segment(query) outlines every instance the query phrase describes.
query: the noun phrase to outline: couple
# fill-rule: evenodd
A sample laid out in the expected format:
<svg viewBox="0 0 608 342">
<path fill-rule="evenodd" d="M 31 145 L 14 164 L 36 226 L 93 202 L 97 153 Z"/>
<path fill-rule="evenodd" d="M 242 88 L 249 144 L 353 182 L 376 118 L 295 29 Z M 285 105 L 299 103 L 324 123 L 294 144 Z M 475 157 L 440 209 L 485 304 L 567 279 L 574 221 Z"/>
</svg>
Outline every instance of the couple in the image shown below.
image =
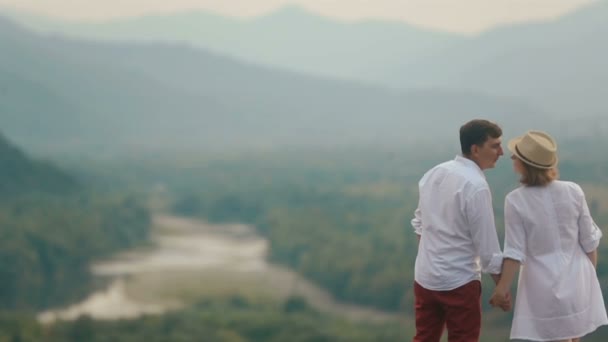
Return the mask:
<svg viewBox="0 0 608 342">
<path fill-rule="evenodd" d="M 497 285 L 490 303 L 507 311 L 512 307 L 510 289 L 515 273 L 520 269 L 517 295 L 510 339 L 524 339 L 536 341 L 574 341 L 608 323 L 604 302 L 596 273 L 597 249 L 602 233 L 592 219 L 582 190 L 576 183 L 557 180 L 556 168 L 558 160 L 555 141 L 546 133 L 532 130 L 508 143 L 515 172 L 519 174 L 522 186 L 508 194 L 505 200 L 505 238 L 504 255 L 501 251 L 495 227 L 491 193 L 483 171 L 494 167 L 503 152 L 501 144 L 502 129 L 488 120 L 473 120 L 460 127 L 461 155 L 428 171 L 419 182 L 419 202 L 412 224 L 419 241 L 414 283 L 416 332 L 413 342 L 438 342 L 446 326 L 449 342 L 473 342 L 479 340 L 481 320 L 481 272 L 490 274 Z"/>
</svg>

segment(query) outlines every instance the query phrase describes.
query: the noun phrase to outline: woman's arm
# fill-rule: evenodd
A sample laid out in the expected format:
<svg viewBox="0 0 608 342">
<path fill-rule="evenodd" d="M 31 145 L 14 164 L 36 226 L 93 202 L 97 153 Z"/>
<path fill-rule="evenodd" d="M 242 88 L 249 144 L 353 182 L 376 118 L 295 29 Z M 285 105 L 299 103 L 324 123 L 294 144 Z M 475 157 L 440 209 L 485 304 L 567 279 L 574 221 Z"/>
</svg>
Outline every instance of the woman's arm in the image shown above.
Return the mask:
<svg viewBox="0 0 608 342">
<path fill-rule="evenodd" d="M 502 274 L 496 286 L 494 293 L 490 302 L 493 306 L 499 306 L 504 310 L 511 307 L 511 301 L 510 289 L 514 278 L 520 265 L 524 263 L 526 258 L 525 252 L 527 249 L 526 235 L 522 219 L 512 202 L 512 198 L 509 194 L 505 199 L 505 209 L 504 213 L 505 223 L 505 239 L 504 256 L 502 266 Z"/>
<path fill-rule="evenodd" d="M 591 252 L 586 253 L 589 258 L 591 261 L 595 269 L 596 268 L 597 270 L 597 259 L 598 255 L 597 253 L 597 249 L 596 249 Z"/>
<path fill-rule="evenodd" d="M 585 198 L 585 195 L 580 186 L 576 186 L 579 193 L 580 209 L 580 215 L 578 219 L 579 235 L 579 243 L 593 264 L 597 269 L 597 249 L 599 245 L 599 242 L 602 236 L 602 232 L 592 218 Z"/>
<path fill-rule="evenodd" d="M 503 262 L 502 274 L 498 283 L 496 286 L 496 293 L 505 294 L 509 292 L 512 282 L 520 266 L 520 262 L 509 258 L 505 258 Z"/>
<path fill-rule="evenodd" d="M 490 300 L 490 304 L 494 306 L 499 306 L 505 311 L 510 310 L 511 306 L 512 306 L 510 290 L 511 284 L 520 266 L 520 262 L 509 258 L 505 258 L 503 262 L 502 273 L 492 296 Z"/>
</svg>

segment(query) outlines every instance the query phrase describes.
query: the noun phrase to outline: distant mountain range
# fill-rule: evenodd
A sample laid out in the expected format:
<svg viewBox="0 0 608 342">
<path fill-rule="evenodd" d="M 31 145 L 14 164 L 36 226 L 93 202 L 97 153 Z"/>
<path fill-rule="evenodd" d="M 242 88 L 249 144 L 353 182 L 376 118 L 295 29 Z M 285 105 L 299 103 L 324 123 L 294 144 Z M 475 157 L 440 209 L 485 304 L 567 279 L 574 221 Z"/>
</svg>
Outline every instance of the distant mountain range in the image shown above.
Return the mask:
<svg viewBox="0 0 608 342">
<path fill-rule="evenodd" d="M 175 43 L 105 43 L 63 38 L 59 36 L 34 34 L 17 26 L 8 20 L 0 19 L 0 94 L 0 126 L 9 137 L 21 145 L 42 150 L 79 150 L 99 153 L 135 150 L 169 151 L 181 148 L 210 149 L 291 146 L 332 146 L 350 144 L 412 144 L 422 141 L 438 143 L 457 140 L 457 127 L 466 120 L 476 117 L 485 117 L 502 122 L 507 132 L 517 132 L 548 120 L 540 110 L 520 101 L 462 91 L 432 90 L 399 91 L 344 81 L 308 76 L 247 64 L 203 50 Z"/>
<path fill-rule="evenodd" d="M 606 65 L 608 56 L 608 24 L 608 1 L 599 1 L 554 21 L 518 25 L 490 31 L 470 40 L 445 49 L 440 53 L 410 65 L 400 66 L 388 71 L 385 79 L 391 84 L 401 87 L 444 87 L 480 91 L 490 94 L 516 97 L 529 101 L 560 117 L 588 117 L 599 116 L 608 117 L 608 106 L 605 99 L 608 94 L 608 69 Z"/>
<path fill-rule="evenodd" d="M 423 88 L 455 89 L 523 99 L 560 118 L 606 116 L 608 108 L 604 100 L 608 83 L 608 69 L 604 66 L 608 57 L 608 5 L 608 0 L 599 0 L 582 9 L 552 21 L 512 25 L 496 29 L 471 37 L 417 29 L 397 22 L 365 21 L 354 23 L 345 23 L 318 16 L 297 7 L 289 6 L 269 15 L 246 20 L 237 20 L 199 12 L 190 12 L 171 15 L 124 19 L 94 24 L 60 22 L 38 17 L 19 15 L 20 21 L 33 28 L 46 32 L 56 32 L 81 37 L 111 40 L 184 42 L 253 63 L 309 74 L 363 81 L 402 89 Z"/>
<path fill-rule="evenodd" d="M 93 39 L 131 41 L 181 42 L 261 65 L 281 68 L 302 73 L 354 80 L 364 80 L 377 79 L 384 68 L 393 65 L 402 65 L 438 51 L 465 39 L 454 34 L 422 30 L 397 22 L 368 21 L 357 23 L 340 22 L 319 16 L 294 5 L 288 5 L 271 14 L 246 20 L 233 19 L 204 12 L 183 12 L 170 15 L 160 15 L 95 23 L 64 22 L 26 14 L 12 14 L 18 21 L 30 28 L 45 32 L 56 32 L 82 38 Z"/>
</svg>

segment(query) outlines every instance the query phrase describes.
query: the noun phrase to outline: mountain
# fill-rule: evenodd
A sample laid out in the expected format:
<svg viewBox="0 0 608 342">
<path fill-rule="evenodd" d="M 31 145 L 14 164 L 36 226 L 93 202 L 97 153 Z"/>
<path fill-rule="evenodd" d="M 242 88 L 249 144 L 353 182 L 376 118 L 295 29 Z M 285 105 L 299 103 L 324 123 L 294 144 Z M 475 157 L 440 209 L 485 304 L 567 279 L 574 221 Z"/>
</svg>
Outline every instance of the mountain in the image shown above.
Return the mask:
<svg viewBox="0 0 608 342">
<path fill-rule="evenodd" d="M 0 56 L 0 89 L 4 89 L 4 100 L 0 106 L 0 124 L 7 128 L 6 133 L 13 139 L 27 145 L 33 143 L 39 148 L 55 147 L 59 149 L 92 148 L 102 152 L 107 148 L 114 148 L 128 142 L 136 144 L 141 134 L 152 135 L 156 132 L 146 132 L 146 122 L 152 121 L 168 130 L 172 129 L 171 125 L 163 125 L 163 121 L 172 120 L 170 115 L 184 107 L 192 108 L 203 105 L 209 110 L 214 110 L 214 104 L 174 90 L 151 81 L 146 76 L 127 69 L 119 64 L 98 63 L 92 58 L 86 58 L 93 55 L 92 45 L 82 42 L 73 42 L 57 37 L 33 35 L 5 20 L 0 20 L 0 45 L 6 48 Z"/>
<path fill-rule="evenodd" d="M 322 147 L 351 144 L 412 144 L 419 141 L 441 144 L 445 141 L 453 141 L 460 124 L 474 117 L 486 117 L 502 123 L 507 131 L 516 132 L 547 121 L 543 113 L 532 106 L 514 100 L 471 93 L 437 90 L 398 91 L 350 82 L 301 75 L 247 64 L 202 50 L 174 43 L 105 43 L 68 39 L 53 35 L 37 35 L 22 29 L 6 20 L 0 20 L 0 45 L 7 49 L 0 56 L 0 89 L 10 90 L 12 95 L 5 95 L 0 110 L 0 124 L 10 138 L 34 149 L 77 150 L 92 153 L 110 153 L 149 150 L 252 148 L 286 146 L 313 146 Z M 41 122 L 49 126 L 35 126 Z"/>
<path fill-rule="evenodd" d="M 81 37 L 117 40 L 178 41 L 206 48 L 250 62 L 304 73 L 364 81 L 400 89 L 427 88 L 457 89 L 519 99 L 532 103 L 563 120 L 576 116 L 605 117 L 608 107 L 603 100 L 608 79 L 608 69 L 603 66 L 608 57 L 608 43 L 604 38 L 608 32 L 608 0 L 598 0 L 574 12 L 553 20 L 510 25 L 488 31 L 476 36 L 467 37 L 417 29 L 401 23 L 370 21 L 347 23 L 328 19 L 293 6 L 289 6 L 268 15 L 246 20 L 231 19 L 205 13 L 189 12 L 163 16 L 152 16 L 92 24 L 62 22 L 22 15 L 18 16 L 22 22 L 45 32 L 60 32 Z"/>
<path fill-rule="evenodd" d="M 48 162 L 31 159 L 19 148 L 8 141 L 4 136 L 0 135 L 0 201 L 18 195 L 31 192 L 54 194 L 64 194 L 72 192 L 80 188 L 79 183 L 71 176 Z"/>
<path fill-rule="evenodd" d="M 434 56 L 406 66 L 397 66 L 385 74 L 389 84 L 400 87 L 423 87 L 427 86 L 463 89 L 519 98 L 535 103 L 544 109 L 561 117 L 592 116 L 606 116 L 608 108 L 604 100 L 608 83 L 608 69 L 604 66 L 608 56 L 608 40 L 601 38 L 608 35 L 608 1 L 598 1 L 573 13 L 552 21 L 519 25 L 493 30 L 444 50 Z"/>
<path fill-rule="evenodd" d="M 65 22 L 23 14 L 12 14 L 27 27 L 44 32 L 56 32 L 82 38 L 107 40 L 184 42 L 253 63 L 309 74 L 356 80 L 377 80 L 383 69 L 392 65 L 402 65 L 461 41 L 462 37 L 455 34 L 418 29 L 399 22 L 388 22 L 373 20 L 350 23 L 333 20 L 307 11 L 294 5 L 288 5 L 270 14 L 250 19 L 240 19 L 228 18 L 204 12 L 184 12 L 167 15 L 157 15 L 95 23 L 77 22 Z"/>
</svg>

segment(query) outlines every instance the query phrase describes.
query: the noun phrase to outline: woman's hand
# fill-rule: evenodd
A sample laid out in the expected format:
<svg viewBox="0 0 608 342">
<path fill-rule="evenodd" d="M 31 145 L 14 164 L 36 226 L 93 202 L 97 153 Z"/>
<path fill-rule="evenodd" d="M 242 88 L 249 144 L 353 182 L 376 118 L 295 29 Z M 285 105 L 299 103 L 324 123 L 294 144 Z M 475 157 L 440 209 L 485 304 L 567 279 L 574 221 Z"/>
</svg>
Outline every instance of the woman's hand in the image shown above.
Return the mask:
<svg viewBox="0 0 608 342">
<path fill-rule="evenodd" d="M 497 286 L 489 302 L 493 307 L 500 307 L 503 311 L 507 311 L 511 310 L 512 306 L 511 295 L 509 290 L 502 289 L 501 287 Z"/>
</svg>

